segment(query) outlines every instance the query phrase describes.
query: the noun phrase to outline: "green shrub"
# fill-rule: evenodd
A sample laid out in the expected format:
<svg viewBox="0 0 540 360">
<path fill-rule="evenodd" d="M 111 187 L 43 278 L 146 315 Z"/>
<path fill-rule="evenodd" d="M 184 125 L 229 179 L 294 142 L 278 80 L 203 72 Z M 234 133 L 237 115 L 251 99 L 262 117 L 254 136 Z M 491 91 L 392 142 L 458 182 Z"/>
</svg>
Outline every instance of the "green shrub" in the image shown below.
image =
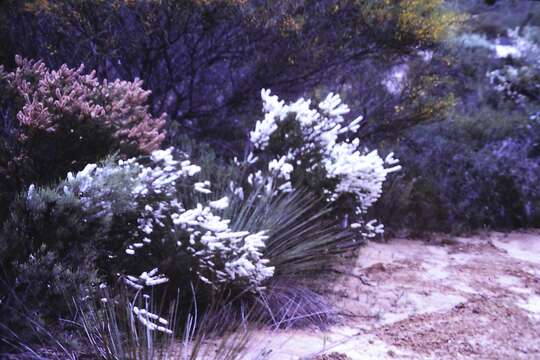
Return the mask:
<svg viewBox="0 0 540 360">
<path fill-rule="evenodd" d="M 381 218 L 392 230 L 407 229 L 417 232 L 433 231 L 456 232 L 485 228 L 507 229 L 540 225 L 540 192 L 537 185 L 540 180 L 540 169 L 537 157 L 532 156 L 537 125 L 522 112 L 496 111 L 485 108 L 475 114 L 457 116 L 444 122 L 416 129 L 408 134 L 408 143 L 403 143 L 399 151 L 404 171 L 389 183 L 380 201 L 375 207 L 375 215 Z"/>
<path fill-rule="evenodd" d="M 105 239 L 105 226 L 100 220 L 87 217 L 77 199 L 50 191 L 34 191 L 31 197 L 24 195 L 17 198 L 10 207 L 10 215 L 3 225 L 0 234 L 0 303 L 0 316 L 2 325 L 9 328 L 25 341 L 34 341 L 37 335 L 36 328 L 45 328 L 50 325 L 58 327 L 58 317 L 70 318 L 73 300 L 92 295 L 93 285 L 100 281 L 95 262 L 97 254 L 97 245 Z"/>
</svg>

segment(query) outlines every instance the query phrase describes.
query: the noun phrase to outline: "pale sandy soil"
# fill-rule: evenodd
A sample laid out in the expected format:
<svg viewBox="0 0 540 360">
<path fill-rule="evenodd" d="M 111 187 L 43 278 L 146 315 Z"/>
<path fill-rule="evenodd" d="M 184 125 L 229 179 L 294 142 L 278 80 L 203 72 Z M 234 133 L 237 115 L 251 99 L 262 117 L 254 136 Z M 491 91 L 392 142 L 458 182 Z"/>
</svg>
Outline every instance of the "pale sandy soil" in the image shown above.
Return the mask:
<svg viewBox="0 0 540 360">
<path fill-rule="evenodd" d="M 342 354 L 352 359 L 540 359 L 540 231 L 493 233 L 469 237 L 439 239 L 431 242 L 403 239 L 392 239 L 385 243 L 371 242 L 361 250 L 355 263 L 343 264 L 341 271 L 351 274 L 321 280 L 328 297 L 341 314 L 341 322 L 326 331 L 306 330 L 290 330 L 278 332 L 258 332 L 257 348 L 271 349 L 266 359 L 278 360 L 299 359 L 312 359 L 323 354 L 336 353 L 333 357 L 323 356 L 318 359 L 347 359 Z"/>
</svg>

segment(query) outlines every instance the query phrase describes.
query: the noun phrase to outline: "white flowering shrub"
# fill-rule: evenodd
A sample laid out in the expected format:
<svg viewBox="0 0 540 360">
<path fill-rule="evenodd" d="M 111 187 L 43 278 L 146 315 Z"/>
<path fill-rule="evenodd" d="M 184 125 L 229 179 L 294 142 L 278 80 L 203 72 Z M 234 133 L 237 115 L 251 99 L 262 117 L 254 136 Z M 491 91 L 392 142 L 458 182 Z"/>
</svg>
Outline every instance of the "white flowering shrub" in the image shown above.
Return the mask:
<svg viewBox="0 0 540 360">
<path fill-rule="evenodd" d="M 375 203 L 382 193 L 382 186 L 388 174 L 401 169 L 392 153 L 383 160 L 376 151 L 369 151 L 361 146 L 359 139 L 354 136 L 362 120 L 361 116 L 349 122 L 344 116 L 351 110 L 342 102 L 339 96 L 331 93 L 316 107 L 312 106 L 311 101 L 302 98 L 292 103 L 286 103 L 265 89 L 261 93 L 263 102 L 264 118 L 256 123 L 255 128 L 250 135 L 253 150 L 245 161 L 254 168 L 247 180 L 249 184 L 264 182 L 270 192 L 289 192 L 295 189 L 306 188 L 322 197 L 337 208 L 349 208 L 345 215 L 353 217 L 350 226 L 354 229 L 359 229 L 362 235 L 369 236 L 382 232 L 382 225 L 376 225 L 375 221 L 364 222 L 363 218 L 368 208 Z"/>
<path fill-rule="evenodd" d="M 273 274 L 273 269 L 263 257 L 264 242 L 266 238 L 264 231 L 253 234 L 245 231 L 232 231 L 229 227 L 229 220 L 223 219 L 217 214 L 228 205 L 228 198 L 223 198 L 190 208 L 181 201 L 182 197 L 180 191 L 210 193 L 210 182 L 198 181 L 195 177 L 201 168 L 187 160 L 175 160 L 171 149 L 153 151 L 148 159 L 136 159 L 120 160 L 115 163 L 110 161 L 101 165 L 91 164 L 76 174 L 69 173 L 66 180 L 59 184 L 59 188 L 65 195 L 78 197 L 84 209 L 98 217 L 114 218 L 130 230 L 126 232 L 125 255 L 137 258 L 134 262 L 158 265 L 161 260 L 157 253 L 167 254 L 177 253 L 189 262 L 176 267 L 188 272 L 192 271 L 201 280 L 216 287 L 222 285 L 247 287 L 254 289 L 261 286 L 262 282 Z M 29 198 L 35 190 L 31 187 L 28 193 Z M 129 228 L 130 223 L 134 225 L 134 229 Z"/>
<path fill-rule="evenodd" d="M 265 232 L 232 231 L 227 220 L 218 214 L 229 205 L 228 197 L 223 197 L 205 204 L 197 203 L 193 208 L 182 192 L 207 194 L 211 193 L 209 181 L 202 181 L 196 176 L 202 169 L 188 160 L 179 161 L 173 155 L 173 149 L 153 151 L 148 159 L 136 159 L 120 160 L 115 163 L 109 161 L 102 165 L 90 164 L 76 174 L 69 173 L 66 180 L 58 186 L 66 196 L 78 198 L 84 210 L 100 218 L 112 218 L 126 228 L 125 254 L 112 260 L 126 265 L 121 266 L 126 284 L 135 291 L 131 308 L 135 318 L 150 331 L 170 332 L 165 321 L 156 314 L 135 305 L 140 293 L 173 279 L 177 285 L 188 289 L 189 283 L 178 279 L 186 278 L 191 283 L 197 278 L 215 289 L 234 288 L 257 290 L 263 286 L 263 282 L 274 274 L 274 268 L 268 265 L 269 260 L 263 257 L 266 237 Z M 136 276 L 127 273 L 145 268 L 150 269 Z M 32 198 L 34 189 L 30 188 L 27 197 Z"/>
</svg>

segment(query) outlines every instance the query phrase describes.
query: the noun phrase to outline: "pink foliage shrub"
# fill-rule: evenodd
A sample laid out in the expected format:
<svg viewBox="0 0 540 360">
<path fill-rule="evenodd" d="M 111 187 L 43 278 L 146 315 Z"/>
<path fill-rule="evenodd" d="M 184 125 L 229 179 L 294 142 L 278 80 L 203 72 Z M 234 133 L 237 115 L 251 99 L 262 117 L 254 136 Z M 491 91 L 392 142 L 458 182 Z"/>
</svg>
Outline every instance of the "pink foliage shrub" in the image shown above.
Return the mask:
<svg viewBox="0 0 540 360">
<path fill-rule="evenodd" d="M 142 89 L 142 81 L 137 79 L 133 82 L 117 80 L 110 83 L 105 81 L 100 89 L 106 103 L 105 110 L 107 124 L 115 130 L 115 135 L 119 140 L 122 147 L 133 147 L 144 153 L 148 153 L 157 150 L 165 137 L 165 134 L 162 129 L 165 123 L 165 114 L 158 118 L 154 118 L 149 115 L 147 105 L 144 105 L 150 93 Z"/>
<path fill-rule="evenodd" d="M 147 154 L 159 148 L 165 137 L 165 114 L 154 118 L 149 112 L 146 103 L 150 93 L 142 88 L 142 81 L 137 79 L 133 82 L 117 80 L 113 82 L 97 80 L 94 71 L 85 75 L 83 64 L 76 70 L 63 65 L 57 70 L 48 69 L 43 62 L 16 57 L 17 68 L 12 72 L 7 72 L 0 66 L 0 81 L 5 95 L 10 96 L 17 104 L 12 111 L 15 117 L 11 125 L 13 160 L 18 163 L 24 162 L 28 174 L 23 177 L 36 181 L 64 176 L 67 171 L 78 170 L 88 163 L 94 162 L 111 153 L 118 153 L 122 156 L 133 156 Z"/>
</svg>

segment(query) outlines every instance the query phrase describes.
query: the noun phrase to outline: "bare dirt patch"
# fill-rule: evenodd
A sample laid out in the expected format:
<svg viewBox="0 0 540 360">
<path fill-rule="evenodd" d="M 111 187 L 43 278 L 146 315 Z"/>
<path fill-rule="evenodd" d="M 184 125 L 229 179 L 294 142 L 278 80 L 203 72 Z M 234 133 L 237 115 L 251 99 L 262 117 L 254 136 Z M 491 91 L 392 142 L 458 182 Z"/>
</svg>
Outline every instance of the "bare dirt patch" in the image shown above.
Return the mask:
<svg viewBox="0 0 540 360">
<path fill-rule="evenodd" d="M 273 334 L 269 346 L 277 348 L 269 358 L 282 360 L 308 358 L 325 354 L 342 354 L 354 359 L 540 359 L 540 230 L 506 234 L 496 233 L 427 242 L 404 239 L 392 239 L 385 243 L 371 242 L 363 248 L 355 262 L 346 262 L 337 270 L 344 274 L 332 279 L 321 279 L 328 297 L 342 315 L 341 324 L 323 332 L 312 330 L 289 331 Z"/>
<path fill-rule="evenodd" d="M 540 357 L 540 345 L 536 339 L 540 330 L 540 325 L 529 318 L 527 313 L 519 308 L 509 299 L 503 298 L 481 298 L 458 305 L 449 311 L 429 314 L 415 315 L 405 320 L 376 330 L 375 334 L 381 339 L 389 344 L 399 347 L 407 348 L 420 355 L 426 355 L 439 359 L 454 359 L 458 358 L 477 359 L 531 359 Z"/>
</svg>

